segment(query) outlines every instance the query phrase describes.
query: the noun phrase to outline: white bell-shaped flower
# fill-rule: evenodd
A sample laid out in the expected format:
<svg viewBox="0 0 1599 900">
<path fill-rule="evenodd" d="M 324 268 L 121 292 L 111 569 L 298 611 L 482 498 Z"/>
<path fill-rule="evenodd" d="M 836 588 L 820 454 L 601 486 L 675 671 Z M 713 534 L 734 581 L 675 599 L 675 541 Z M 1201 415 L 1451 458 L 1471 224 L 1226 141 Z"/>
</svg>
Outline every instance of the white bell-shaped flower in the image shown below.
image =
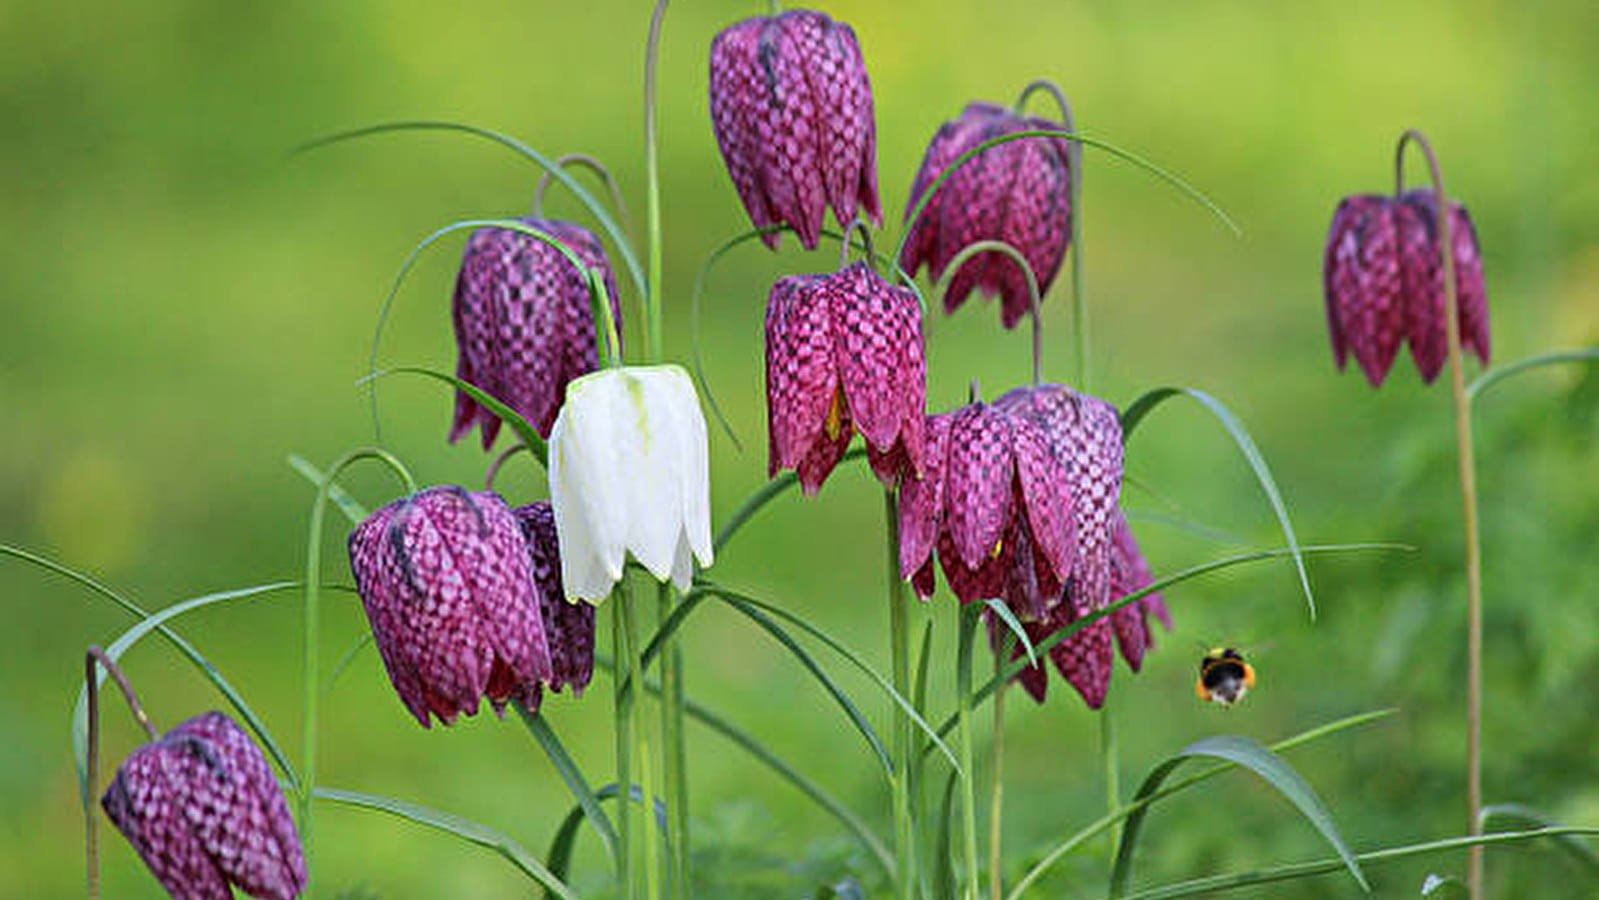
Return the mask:
<svg viewBox="0 0 1599 900">
<path fill-rule="evenodd" d="M 671 579 L 681 591 L 691 586 L 694 557 L 705 567 L 714 561 L 709 522 L 707 431 L 690 376 L 677 365 L 609 368 L 572 380 L 550 436 L 548 458 L 551 500 L 558 534 L 563 583 L 568 599 L 599 602 L 622 576 L 625 559 L 629 552 L 659 580 Z"/>
</svg>

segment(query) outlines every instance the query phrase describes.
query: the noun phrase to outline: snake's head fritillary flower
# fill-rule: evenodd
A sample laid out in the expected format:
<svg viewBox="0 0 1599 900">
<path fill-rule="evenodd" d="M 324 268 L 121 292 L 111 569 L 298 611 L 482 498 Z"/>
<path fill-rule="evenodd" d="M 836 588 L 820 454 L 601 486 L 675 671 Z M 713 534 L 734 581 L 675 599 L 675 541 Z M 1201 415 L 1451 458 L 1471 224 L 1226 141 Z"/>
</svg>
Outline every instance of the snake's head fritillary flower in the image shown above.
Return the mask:
<svg viewBox="0 0 1599 900">
<path fill-rule="evenodd" d="M 1346 198 L 1335 211 L 1324 255 L 1324 287 L 1328 319 L 1335 359 L 1341 369 L 1352 354 L 1374 388 L 1384 381 L 1401 342 L 1407 341 L 1424 382 L 1433 382 L 1448 357 L 1444 289 L 1432 190 L 1410 191 L 1397 199 L 1381 195 L 1359 195 Z M 1465 208 L 1451 202 L 1449 215 L 1462 345 L 1486 364 L 1489 354 L 1488 310 L 1482 263 L 1474 229 Z"/>
<path fill-rule="evenodd" d="M 468 241 L 456 283 L 452 309 L 458 352 L 457 377 L 478 387 L 524 416 L 540 435 L 547 438 L 570 381 L 597 368 L 597 350 L 589 283 L 560 250 L 531 235 L 499 227 L 474 230 Z M 572 223 L 527 217 L 522 222 L 560 242 L 603 282 L 619 330 L 622 322 L 616 282 L 601 242 L 589 231 Z M 500 419 L 459 391 L 449 441 L 454 442 L 478 425 L 485 450 L 491 446 L 500 429 Z"/>
<path fill-rule="evenodd" d="M 830 275 L 790 276 L 777 281 L 770 293 L 765 326 L 769 445 L 769 475 L 783 469 L 794 469 L 806 494 L 814 494 L 839 462 L 856 430 L 864 437 L 873 469 L 890 486 L 920 470 L 923 448 L 925 381 L 921 309 L 913 293 L 889 284 L 864 263 L 856 263 Z"/>
<path fill-rule="evenodd" d="M 900 569 L 923 599 L 933 593 L 933 558 L 935 551 L 950 588 L 962 603 L 993 598 L 1003 599 L 1023 618 L 1042 616 L 1043 598 L 1058 597 L 1072 569 L 1075 541 L 1072 498 L 1066 471 L 1033 421 L 979 401 L 952 412 L 927 418 L 922 477 L 907 477 L 902 485 L 899 505 Z"/>
<path fill-rule="evenodd" d="M 433 716 L 450 725 L 460 713 L 474 714 L 485 696 L 499 713 L 512 700 L 531 705 L 537 702 L 538 684 L 552 678 L 551 659 L 527 545 L 515 516 L 498 495 L 441 485 L 384 506 L 359 525 L 348 538 L 351 565 L 376 644 L 390 678 L 403 703 L 425 728 Z"/>
<path fill-rule="evenodd" d="M 547 685 L 557 693 L 570 684 L 574 694 L 580 695 L 591 679 L 594 661 L 595 613 L 592 604 L 567 602 L 561 578 L 559 543 L 553 509 L 549 502 L 537 502 L 513 509 L 527 543 L 551 657 L 552 673 Z"/>
<path fill-rule="evenodd" d="M 1400 238 L 1399 247 L 1406 299 L 1406 329 L 1413 358 L 1424 381 L 1431 384 L 1441 370 L 1448 356 L 1443 275 L 1441 264 L 1434 192 L 1428 188 L 1404 193 L 1397 203 Z M 1472 351 L 1484 365 L 1489 357 L 1488 313 L 1483 268 L 1475 230 L 1466 209 L 1457 203 L 1449 203 L 1449 224 L 1456 280 L 1460 338 L 1463 349 Z"/>
<path fill-rule="evenodd" d="M 1161 595 L 1156 592 L 1145 595 L 1136 602 L 1116 610 L 1111 618 L 1119 650 L 1133 672 L 1139 671 L 1146 651 L 1153 646 L 1153 636 L 1147 620 L 1152 616 L 1158 618 L 1169 631 L 1172 626 L 1170 615 Z M 1148 588 L 1153 582 L 1153 577 L 1122 512 L 1117 509 L 1112 524 L 1113 540 L 1111 556 L 1111 596 L 1113 601 Z"/>
<path fill-rule="evenodd" d="M 984 240 L 1001 240 L 1020 251 L 1036 274 L 1041 300 L 1057 275 L 1071 239 L 1071 148 L 1067 140 L 1038 137 L 1015 140 L 986 149 L 951 174 L 925 205 L 910 234 L 898 262 L 911 275 L 926 263 L 935 281 L 943 277 L 954 257 L 966 246 Z M 945 123 L 932 138 L 913 183 L 906 218 L 936 178 L 962 155 L 987 140 L 1024 131 L 1066 129 L 1061 123 L 1021 115 L 1009 109 L 985 103 L 971 103 L 955 121 Z M 1031 310 L 1031 300 L 1023 270 L 1010 258 L 995 252 L 982 252 L 964 262 L 945 295 L 946 311 L 954 312 L 975 288 L 1001 299 L 1002 324 L 1010 329 Z"/>
<path fill-rule="evenodd" d="M 103 810 L 175 900 L 232 900 L 231 886 L 262 900 L 290 900 L 304 891 L 307 875 L 300 840 L 279 787 L 262 753 L 244 732 L 221 712 L 209 712 L 183 722 L 158 740 L 136 749 L 121 765 L 101 801 Z"/>
<path fill-rule="evenodd" d="M 597 372 L 572 381 L 550 437 L 549 479 L 554 518 L 559 538 L 561 578 L 568 599 L 599 602 L 622 576 L 626 555 L 630 553 L 659 580 L 670 579 L 683 591 L 692 583 L 694 559 L 709 567 L 714 557 L 710 534 L 707 439 L 705 423 L 691 379 L 680 366 L 618 367 Z"/>
<path fill-rule="evenodd" d="M 875 157 L 875 123 L 871 90 L 860 48 L 851 27 L 812 10 L 789 10 L 777 16 L 748 19 L 721 31 L 711 45 L 709 86 L 710 111 L 716 138 L 734 185 L 755 227 L 789 225 L 807 249 L 816 248 L 828 205 L 842 227 L 856 219 L 858 207 L 875 222 L 880 220 Z M 763 236 L 769 247 L 777 247 L 777 233 Z"/>
</svg>

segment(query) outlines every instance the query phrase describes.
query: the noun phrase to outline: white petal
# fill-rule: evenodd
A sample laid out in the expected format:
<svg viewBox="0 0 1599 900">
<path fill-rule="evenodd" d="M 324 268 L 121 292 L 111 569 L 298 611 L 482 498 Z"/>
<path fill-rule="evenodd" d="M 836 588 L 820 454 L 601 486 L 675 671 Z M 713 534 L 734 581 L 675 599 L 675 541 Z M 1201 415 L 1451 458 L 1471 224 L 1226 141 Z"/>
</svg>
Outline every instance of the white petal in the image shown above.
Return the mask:
<svg viewBox="0 0 1599 900">
<path fill-rule="evenodd" d="M 610 373 L 599 373 L 572 381 L 551 433 L 549 460 L 550 494 L 561 550 L 563 585 L 569 599 L 602 600 L 621 576 L 624 554 L 625 509 L 620 509 L 620 486 L 608 474 L 616 471 L 610 395 L 607 379 L 599 377 Z"/>
<path fill-rule="evenodd" d="M 680 452 L 676 435 L 678 411 L 672 401 L 673 391 L 665 366 L 632 369 L 626 422 L 637 432 L 633 439 L 638 450 L 636 469 L 629 473 L 633 496 L 629 547 L 637 559 L 659 580 L 665 580 L 671 574 L 682 521 Z"/>
<path fill-rule="evenodd" d="M 675 554 L 671 576 L 671 580 L 680 592 L 687 592 L 692 584 L 694 572 L 691 550 L 686 536 L 680 536 Z"/>
<path fill-rule="evenodd" d="M 673 366 L 678 384 L 679 408 L 675 416 L 680 447 L 682 476 L 683 527 L 686 538 L 702 567 L 710 567 L 715 560 L 710 529 L 707 428 L 692 381 L 682 369 Z"/>
</svg>

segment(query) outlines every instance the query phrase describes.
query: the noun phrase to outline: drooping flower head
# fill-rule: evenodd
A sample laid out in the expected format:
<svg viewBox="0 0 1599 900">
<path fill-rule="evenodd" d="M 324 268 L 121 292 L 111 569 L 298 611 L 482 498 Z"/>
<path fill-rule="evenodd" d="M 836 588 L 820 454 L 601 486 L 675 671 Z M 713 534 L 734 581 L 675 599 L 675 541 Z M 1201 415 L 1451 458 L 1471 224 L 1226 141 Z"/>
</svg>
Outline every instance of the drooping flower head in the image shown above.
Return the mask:
<svg viewBox="0 0 1599 900">
<path fill-rule="evenodd" d="M 1022 138 L 988 148 L 962 165 L 939 187 L 916 220 L 898 262 L 911 275 L 926 263 L 935 281 L 943 277 L 954 257 L 965 247 L 982 240 L 1001 240 L 1020 250 L 1034 271 L 1042 300 L 1059 271 L 1071 238 L 1071 147 L 1066 139 Z M 1009 108 L 972 102 L 955 121 L 945 123 L 933 137 L 913 183 L 906 213 L 907 219 L 934 180 L 966 152 L 987 140 L 1024 131 L 1066 129 L 1061 123 L 1020 115 Z M 946 311 L 955 311 L 975 288 L 1000 298 L 1003 325 L 1010 329 L 1030 311 L 1031 301 L 1023 270 L 1009 257 L 989 250 L 969 258 L 956 273 L 945 296 Z"/>
<path fill-rule="evenodd" d="M 1148 623 L 1151 616 L 1159 619 L 1169 632 L 1172 626 L 1170 615 L 1160 592 L 1146 594 L 1137 602 L 1114 611 L 1111 619 L 1121 654 L 1133 672 L 1140 671 L 1145 652 L 1153 646 L 1153 635 Z M 1113 600 L 1141 591 L 1153 584 L 1154 578 L 1120 509 L 1115 512 L 1113 526 L 1114 542 L 1111 555 L 1112 569 L 1111 594 Z"/>
<path fill-rule="evenodd" d="M 805 275 L 782 278 L 771 289 L 766 317 L 766 361 L 769 439 L 769 476 L 782 469 L 794 469 L 806 494 L 814 494 L 841 458 L 856 430 L 865 438 L 872 467 L 886 484 L 895 484 L 903 472 L 918 472 L 922 459 L 926 376 L 920 307 L 913 293 L 889 284 L 864 263 L 855 263 L 831 275 Z"/>
<path fill-rule="evenodd" d="M 526 541 L 516 519 L 502 499 L 490 492 L 474 493 L 451 485 L 425 490 L 379 509 L 352 531 L 349 540 L 351 566 L 377 646 L 389 676 L 403 703 L 425 728 L 431 726 L 430 714 L 451 725 L 459 714 L 474 715 L 485 696 L 499 713 L 510 700 L 536 705 L 539 682 L 552 679 L 551 657 Z"/>
<path fill-rule="evenodd" d="M 509 229 L 485 228 L 474 231 L 467 243 L 454 294 L 452 311 L 458 351 L 457 376 L 501 400 L 526 418 L 540 435 L 547 438 L 570 381 L 597 367 L 596 337 L 588 282 L 560 250 L 535 237 Z M 558 240 L 602 280 L 620 333 L 621 313 L 614 275 L 599 240 L 590 231 L 571 223 L 529 217 L 520 221 Z M 449 439 L 452 443 L 479 425 L 485 450 L 492 445 L 500 427 L 500 419 L 459 391 Z"/>
<path fill-rule="evenodd" d="M 232 900 L 232 886 L 262 900 L 290 900 L 304 891 L 307 875 L 300 840 L 279 787 L 264 757 L 248 736 L 223 713 L 209 712 L 183 722 L 159 739 L 134 751 L 121 765 L 100 802 L 107 816 L 135 849 L 155 877 L 175 900 Z"/>
<path fill-rule="evenodd" d="M 951 590 L 962 603 L 993 598 L 1003 599 L 1022 618 L 1042 617 L 1047 598 L 1059 596 L 1073 568 L 1076 542 L 1072 496 L 1066 471 L 1035 424 L 993 405 L 977 402 L 952 412 L 927 418 L 921 478 L 905 478 L 899 502 L 900 570 L 924 599 L 933 593 L 933 559 L 935 551 Z"/>
<path fill-rule="evenodd" d="M 599 602 L 622 576 L 626 555 L 631 554 L 659 580 L 671 579 L 682 591 L 691 585 L 694 559 L 709 567 L 714 557 L 709 528 L 708 456 L 706 427 L 692 381 L 682 368 L 672 365 L 609 368 L 572 381 L 552 431 L 549 446 L 549 481 L 554 518 L 559 539 L 561 578 L 568 599 Z"/>
<path fill-rule="evenodd" d="M 594 607 L 590 604 L 568 602 L 561 579 L 560 549 L 553 509 L 549 502 L 537 502 L 513 509 L 527 543 L 553 668 L 547 686 L 557 693 L 570 684 L 574 693 L 580 695 L 591 679 L 594 659 L 595 621 Z"/>
<path fill-rule="evenodd" d="M 1397 198 L 1381 195 L 1357 195 L 1344 199 L 1335 211 L 1324 255 L 1324 286 L 1327 314 L 1335 358 L 1341 370 L 1352 354 L 1374 388 L 1384 381 L 1400 344 L 1407 339 L 1422 379 L 1431 384 L 1448 358 L 1444 289 L 1433 191 L 1417 189 Z M 1449 214 L 1461 343 L 1486 364 L 1489 356 L 1488 310 L 1483 270 L 1474 228 L 1464 207 L 1451 202 Z"/>
<path fill-rule="evenodd" d="M 875 158 L 875 123 L 871 90 L 861 52 L 852 28 L 813 10 L 788 10 L 777 16 L 748 19 L 722 30 L 713 41 L 710 56 L 709 98 L 713 128 L 730 176 L 755 227 L 783 224 L 793 229 L 806 249 L 816 248 L 828 205 L 842 227 L 855 220 L 858 206 L 875 222 L 880 221 Z M 778 245 L 777 233 L 762 237 L 770 248 Z"/>
</svg>

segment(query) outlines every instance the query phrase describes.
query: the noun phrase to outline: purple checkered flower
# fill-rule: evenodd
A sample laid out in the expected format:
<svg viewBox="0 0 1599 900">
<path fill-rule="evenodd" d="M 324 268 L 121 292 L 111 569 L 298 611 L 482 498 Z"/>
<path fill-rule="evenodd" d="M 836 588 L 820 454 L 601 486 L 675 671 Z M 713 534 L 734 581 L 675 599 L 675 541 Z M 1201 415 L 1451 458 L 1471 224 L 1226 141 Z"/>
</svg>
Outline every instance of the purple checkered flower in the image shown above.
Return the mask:
<svg viewBox="0 0 1599 900">
<path fill-rule="evenodd" d="M 1410 191 L 1397 199 L 1382 195 L 1359 195 L 1346 198 L 1335 211 L 1324 256 L 1324 284 L 1328 321 L 1335 358 L 1341 370 L 1352 354 L 1374 388 L 1384 381 L 1400 344 L 1408 339 L 1412 355 L 1425 383 L 1433 382 L 1448 357 L 1443 285 L 1432 191 Z M 1462 345 L 1486 364 L 1489 354 L 1488 312 L 1483 270 L 1474 228 L 1463 206 L 1449 204 Z"/>
<path fill-rule="evenodd" d="M 594 607 L 589 603 L 567 601 L 561 577 L 558 535 L 552 505 L 545 501 L 512 509 L 527 543 L 550 655 L 552 672 L 546 686 L 557 693 L 570 684 L 574 694 L 580 695 L 591 679 L 594 661 L 595 617 Z"/>
<path fill-rule="evenodd" d="M 805 275 L 782 278 L 771 289 L 766 317 L 766 359 L 769 441 L 769 476 L 782 469 L 794 469 L 806 494 L 814 494 L 841 458 L 856 430 L 865 438 L 871 466 L 885 484 L 895 485 L 904 474 L 920 472 L 923 453 L 925 386 L 921 309 L 913 293 L 885 282 L 866 263 L 856 263 L 830 275 Z"/>
<path fill-rule="evenodd" d="M 722 30 L 713 41 L 710 56 L 709 97 L 713 128 L 732 181 L 755 227 L 789 225 L 807 249 L 816 248 L 828 205 L 842 227 L 856 219 L 858 206 L 875 222 L 880 222 L 875 156 L 875 124 L 871 90 L 860 48 L 851 27 L 812 10 L 789 10 L 777 16 L 748 19 Z M 778 233 L 764 235 L 768 247 L 777 247 Z"/>
<path fill-rule="evenodd" d="M 901 488 L 899 508 L 900 570 L 924 599 L 934 591 L 933 559 L 935 551 L 951 590 L 962 603 L 993 598 L 1004 599 L 1022 618 L 1042 616 L 1045 598 L 1058 597 L 1073 568 L 1075 541 L 1073 500 L 1065 467 L 1050 449 L 1047 438 L 1031 420 L 978 401 L 963 408 L 927 418 L 921 478 L 907 477 Z"/>
<path fill-rule="evenodd" d="M 425 728 L 431 725 L 430 714 L 451 725 L 459 714 L 474 715 L 485 695 L 499 714 L 510 700 L 536 705 L 538 685 L 554 677 L 529 548 L 516 518 L 502 499 L 490 492 L 471 493 L 459 487 L 441 485 L 396 501 L 371 514 L 349 537 L 351 565 L 373 634 L 389 677 L 405 706 Z"/>
<path fill-rule="evenodd" d="M 467 243 L 453 298 L 453 318 L 458 350 L 457 376 L 499 399 L 526 418 L 540 435 L 547 438 L 564 397 L 567 382 L 595 369 L 598 358 L 589 284 L 560 250 L 537 238 L 507 229 L 485 228 L 474 231 Z M 585 228 L 561 221 L 526 218 L 520 221 L 556 239 L 602 279 L 620 332 L 621 312 L 614 276 L 600 241 Z M 463 392 L 457 392 L 454 420 L 448 437 L 452 443 L 479 425 L 484 449 L 491 447 L 502 422 Z"/>
<path fill-rule="evenodd" d="M 1146 651 L 1153 647 L 1153 635 L 1148 623 L 1149 616 L 1157 617 L 1169 632 L 1172 626 L 1170 615 L 1161 595 L 1157 592 L 1142 597 L 1139 601 L 1116 610 L 1112 615 L 1111 620 L 1121 654 L 1133 672 L 1139 671 Z M 1115 600 L 1149 587 L 1155 580 L 1120 509 L 1115 512 L 1112 530 L 1114 537 L 1111 556 L 1112 571 L 1111 594 Z"/>
<path fill-rule="evenodd" d="M 962 248 L 982 240 L 1001 240 L 1020 251 L 1034 271 L 1042 300 L 1059 271 L 1071 238 L 1071 146 L 1065 139 L 1026 138 L 990 147 L 965 163 L 942 184 L 915 221 L 899 261 L 902 268 L 912 274 L 925 263 L 936 282 Z M 944 124 L 932 139 L 912 186 L 906 218 L 934 180 L 964 153 L 990 139 L 1024 131 L 1066 129 L 1061 123 L 1023 116 L 1008 108 L 973 102 L 955 120 Z M 975 288 L 1001 299 L 1003 325 L 1010 329 L 1031 310 L 1031 303 L 1024 272 L 1011 258 L 995 252 L 983 252 L 964 262 L 945 295 L 946 312 L 954 312 Z"/>
<path fill-rule="evenodd" d="M 100 803 L 104 811 L 175 900 L 232 900 L 231 885 L 252 896 L 266 900 L 290 900 L 304 891 L 307 875 L 300 841 L 289 811 L 266 760 L 250 738 L 223 713 L 209 712 L 183 722 L 156 741 L 135 750 L 121 765 Z"/>
</svg>

